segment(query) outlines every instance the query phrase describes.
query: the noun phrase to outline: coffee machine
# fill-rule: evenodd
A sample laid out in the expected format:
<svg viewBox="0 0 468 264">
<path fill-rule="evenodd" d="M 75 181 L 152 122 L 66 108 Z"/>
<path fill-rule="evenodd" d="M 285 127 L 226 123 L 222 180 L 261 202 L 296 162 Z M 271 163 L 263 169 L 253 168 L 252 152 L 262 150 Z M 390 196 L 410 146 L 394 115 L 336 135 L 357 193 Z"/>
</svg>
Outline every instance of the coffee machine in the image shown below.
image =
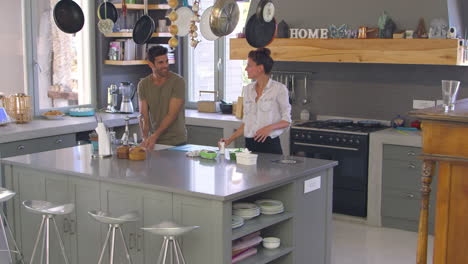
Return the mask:
<svg viewBox="0 0 468 264">
<path fill-rule="evenodd" d="M 123 113 L 133 113 L 134 111 L 132 100 L 136 92 L 132 83 L 128 82 L 121 82 L 119 87 L 119 91 L 122 96 L 122 99 L 120 107 L 120 112 Z"/>
</svg>

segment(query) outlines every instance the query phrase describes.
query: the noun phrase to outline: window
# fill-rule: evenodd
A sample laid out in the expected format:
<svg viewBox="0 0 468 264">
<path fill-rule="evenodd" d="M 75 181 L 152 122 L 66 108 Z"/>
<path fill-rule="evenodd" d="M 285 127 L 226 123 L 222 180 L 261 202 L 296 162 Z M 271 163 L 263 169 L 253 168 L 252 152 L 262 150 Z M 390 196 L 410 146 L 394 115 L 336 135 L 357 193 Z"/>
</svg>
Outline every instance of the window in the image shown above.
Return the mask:
<svg viewBox="0 0 468 264">
<path fill-rule="evenodd" d="M 67 34 L 59 30 L 54 21 L 53 10 L 57 0 L 24 0 L 24 10 L 26 63 L 27 81 L 34 99 L 35 113 L 37 114 L 51 108 L 61 108 L 79 105 L 91 105 L 94 99 L 95 85 L 94 67 L 95 63 L 94 48 L 94 2 L 85 0 L 73 0 L 82 7 L 85 18 L 85 24 L 82 30 L 75 34 Z"/>
<path fill-rule="evenodd" d="M 204 100 L 213 100 L 213 94 L 200 94 L 200 91 L 217 91 L 219 98 L 229 102 L 236 101 L 241 94 L 243 86 L 250 82 L 247 78 L 245 72 L 246 61 L 236 60 L 229 60 L 229 39 L 235 37 L 237 33 L 242 32 L 247 18 L 250 2 L 238 2 L 240 13 L 240 17 L 239 22 L 235 30 L 229 35 L 214 41 L 205 40 L 200 34 L 201 41 L 194 50 L 188 43 L 185 44 L 188 56 L 185 60 L 186 69 L 186 74 L 188 86 L 188 106 L 194 107 L 196 102 L 201 99 Z M 201 0 L 200 4 L 201 8 L 200 15 L 203 14 L 203 11 L 213 5 L 215 1 L 211 0 Z"/>
</svg>

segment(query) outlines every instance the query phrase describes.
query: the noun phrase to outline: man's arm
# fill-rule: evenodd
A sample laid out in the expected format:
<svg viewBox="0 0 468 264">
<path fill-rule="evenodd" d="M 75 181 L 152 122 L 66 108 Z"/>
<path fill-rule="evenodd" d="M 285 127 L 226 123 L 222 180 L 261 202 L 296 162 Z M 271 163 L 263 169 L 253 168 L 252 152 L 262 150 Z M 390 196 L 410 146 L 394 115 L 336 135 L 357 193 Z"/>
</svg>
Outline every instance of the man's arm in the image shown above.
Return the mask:
<svg viewBox="0 0 468 264">
<path fill-rule="evenodd" d="M 179 113 L 183 107 L 184 103 L 184 99 L 178 98 L 174 98 L 174 97 L 170 99 L 169 106 L 169 110 L 166 116 L 164 117 L 159 126 L 156 130 L 143 144 L 146 148 L 152 150 L 158 139 L 167 129 L 172 123 L 176 120 Z"/>
<path fill-rule="evenodd" d="M 148 136 L 148 134 L 150 130 L 150 125 L 149 118 L 148 105 L 146 100 L 139 100 L 139 107 L 141 115 L 142 115 L 139 121 L 140 128 L 142 133 L 143 140 L 146 140 Z"/>
</svg>

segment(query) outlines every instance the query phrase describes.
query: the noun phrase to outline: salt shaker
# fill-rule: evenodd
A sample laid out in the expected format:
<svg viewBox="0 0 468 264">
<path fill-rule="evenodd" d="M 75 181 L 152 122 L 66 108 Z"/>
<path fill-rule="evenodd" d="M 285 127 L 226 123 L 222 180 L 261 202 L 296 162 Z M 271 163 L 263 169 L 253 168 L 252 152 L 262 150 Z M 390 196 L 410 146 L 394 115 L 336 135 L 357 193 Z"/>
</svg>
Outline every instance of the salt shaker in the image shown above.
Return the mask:
<svg viewBox="0 0 468 264">
<path fill-rule="evenodd" d="M 219 154 L 224 155 L 225 149 L 225 142 L 221 141 L 220 143 L 219 141 Z"/>
</svg>

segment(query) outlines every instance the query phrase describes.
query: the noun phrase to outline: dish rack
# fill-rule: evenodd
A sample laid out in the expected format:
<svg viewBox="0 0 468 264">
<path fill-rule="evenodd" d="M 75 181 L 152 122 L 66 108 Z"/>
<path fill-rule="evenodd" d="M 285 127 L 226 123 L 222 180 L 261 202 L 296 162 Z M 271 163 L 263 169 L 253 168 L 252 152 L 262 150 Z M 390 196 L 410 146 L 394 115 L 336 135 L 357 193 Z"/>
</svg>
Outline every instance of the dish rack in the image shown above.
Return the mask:
<svg viewBox="0 0 468 264">
<path fill-rule="evenodd" d="M 17 124 L 21 124 L 26 123 L 32 121 L 32 114 L 31 97 L 26 95 L 22 93 L 17 94 L 6 97 L 3 98 L 3 103 L 8 114 L 12 119 L 14 119 Z"/>
</svg>

